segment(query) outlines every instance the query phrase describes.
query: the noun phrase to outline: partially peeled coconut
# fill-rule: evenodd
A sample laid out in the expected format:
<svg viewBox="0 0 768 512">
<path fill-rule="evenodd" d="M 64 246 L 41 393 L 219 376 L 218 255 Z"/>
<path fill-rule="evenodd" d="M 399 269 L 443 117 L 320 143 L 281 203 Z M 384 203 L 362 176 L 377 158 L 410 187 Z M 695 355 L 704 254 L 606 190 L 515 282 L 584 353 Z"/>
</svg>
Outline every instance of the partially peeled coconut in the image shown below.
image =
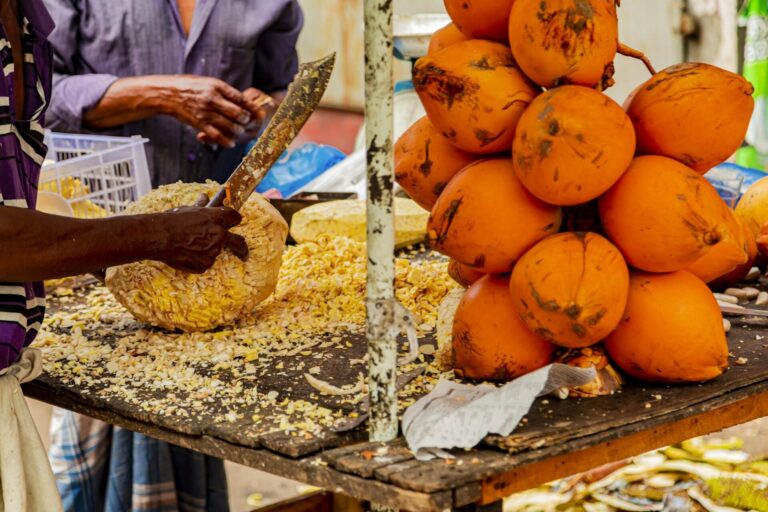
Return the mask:
<svg viewBox="0 0 768 512">
<path fill-rule="evenodd" d="M 620 375 L 612 365 L 603 348 L 598 346 L 568 350 L 558 357 L 557 362 L 574 367 L 587 369 L 592 368 L 596 371 L 596 378 L 588 384 L 572 388 L 568 388 L 569 396 L 573 398 L 588 398 L 611 395 L 620 390 L 622 383 L 622 379 Z"/>
</svg>

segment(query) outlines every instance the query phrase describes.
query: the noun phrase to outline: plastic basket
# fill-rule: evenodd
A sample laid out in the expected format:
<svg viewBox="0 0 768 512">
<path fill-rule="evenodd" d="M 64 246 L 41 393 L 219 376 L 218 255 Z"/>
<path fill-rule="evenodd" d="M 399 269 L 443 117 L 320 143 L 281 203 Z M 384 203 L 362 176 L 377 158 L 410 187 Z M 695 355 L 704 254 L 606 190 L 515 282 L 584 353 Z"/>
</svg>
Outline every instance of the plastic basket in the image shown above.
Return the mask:
<svg viewBox="0 0 768 512">
<path fill-rule="evenodd" d="M 72 206 L 75 216 L 88 218 L 101 217 L 121 213 L 131 203 L 152 190 L 144 144 L 149 140 L 141 137 L 121 137 L 90 135 L 77 135 L 47 132 L 45 138 L 48 149 L 47 161 L 42 170 L 39 190 L 58 193 Z"/>
</svg>

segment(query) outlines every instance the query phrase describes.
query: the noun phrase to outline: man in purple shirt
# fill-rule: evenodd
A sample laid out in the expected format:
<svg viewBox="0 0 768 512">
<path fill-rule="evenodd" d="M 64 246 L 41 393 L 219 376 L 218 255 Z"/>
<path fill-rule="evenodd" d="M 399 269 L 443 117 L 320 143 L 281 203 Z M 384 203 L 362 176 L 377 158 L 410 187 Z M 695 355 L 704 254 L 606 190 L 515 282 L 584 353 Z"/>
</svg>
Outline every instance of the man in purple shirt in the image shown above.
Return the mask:
<svg viewBox="0 0 768 512">
<path fill-rule="evenodd" d="M 56 26 L 50 37 L 54 50 L 54 78 L 49 125 L 54 131 L 105 131 L 149 137 L 150 163 L 154 185 L 178 181 L 224 180 L 240 161 L 244 143 L 253 138 L 265 113 L 258 105 L 262 92 L 279 96 L 297 72 L 298 61 L 295 46 L 304 19 L 297 0 L 160 0 L 144 1 L 88 0 L 45 0 Z"/>
</svg>

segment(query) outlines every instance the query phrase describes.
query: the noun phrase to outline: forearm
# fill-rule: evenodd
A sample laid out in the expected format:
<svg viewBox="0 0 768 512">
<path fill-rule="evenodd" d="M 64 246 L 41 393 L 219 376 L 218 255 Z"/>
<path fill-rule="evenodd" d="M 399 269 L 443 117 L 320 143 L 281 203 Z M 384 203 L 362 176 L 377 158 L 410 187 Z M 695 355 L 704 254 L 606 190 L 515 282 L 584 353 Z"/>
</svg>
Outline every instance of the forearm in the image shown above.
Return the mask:
<svg viewBox="0 0 768 512">
<path fill-rule="evenodd" d="M 84 113 L 84 124 L 88 127 L 94 129 L 107 129 L 138 121 L 157 115 L 170 113 L 170 89 L 168 83 L 172 77 L 164 75 L 151 75 L 146 76 L 123 78 L 117 80 L 110 86 L 97 104 Z"/>
<path fill-rule="evenodd" d="M 0 206 L 0 282 L 26 282 L 57 278 L 82 274 L 138 260 L 156 259 L 164 249 L 161 245 L 164 237 L 157 235 L 160 228 L 157 222 L 148 222 L 146 216 L 126 216 L 94 220 L 84 220 L 50 215 L 28 209 Z"/>
</svg>

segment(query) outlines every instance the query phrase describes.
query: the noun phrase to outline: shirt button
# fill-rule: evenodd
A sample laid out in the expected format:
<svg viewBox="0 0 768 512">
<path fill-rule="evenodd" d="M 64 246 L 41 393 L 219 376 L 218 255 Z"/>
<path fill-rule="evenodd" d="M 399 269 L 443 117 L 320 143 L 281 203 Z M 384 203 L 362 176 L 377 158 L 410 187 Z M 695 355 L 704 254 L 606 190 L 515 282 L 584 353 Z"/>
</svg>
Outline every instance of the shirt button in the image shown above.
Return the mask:
<svg viewBox="0 0 768 512">
<path fill-rule="evenodd" d="M 188 152 L 187 158 L 189 162 L 193 162 L 196 161 L 197 157 L 197 154 L 194 152 L 190 152 L 189 154 Z"/>
</svg>

